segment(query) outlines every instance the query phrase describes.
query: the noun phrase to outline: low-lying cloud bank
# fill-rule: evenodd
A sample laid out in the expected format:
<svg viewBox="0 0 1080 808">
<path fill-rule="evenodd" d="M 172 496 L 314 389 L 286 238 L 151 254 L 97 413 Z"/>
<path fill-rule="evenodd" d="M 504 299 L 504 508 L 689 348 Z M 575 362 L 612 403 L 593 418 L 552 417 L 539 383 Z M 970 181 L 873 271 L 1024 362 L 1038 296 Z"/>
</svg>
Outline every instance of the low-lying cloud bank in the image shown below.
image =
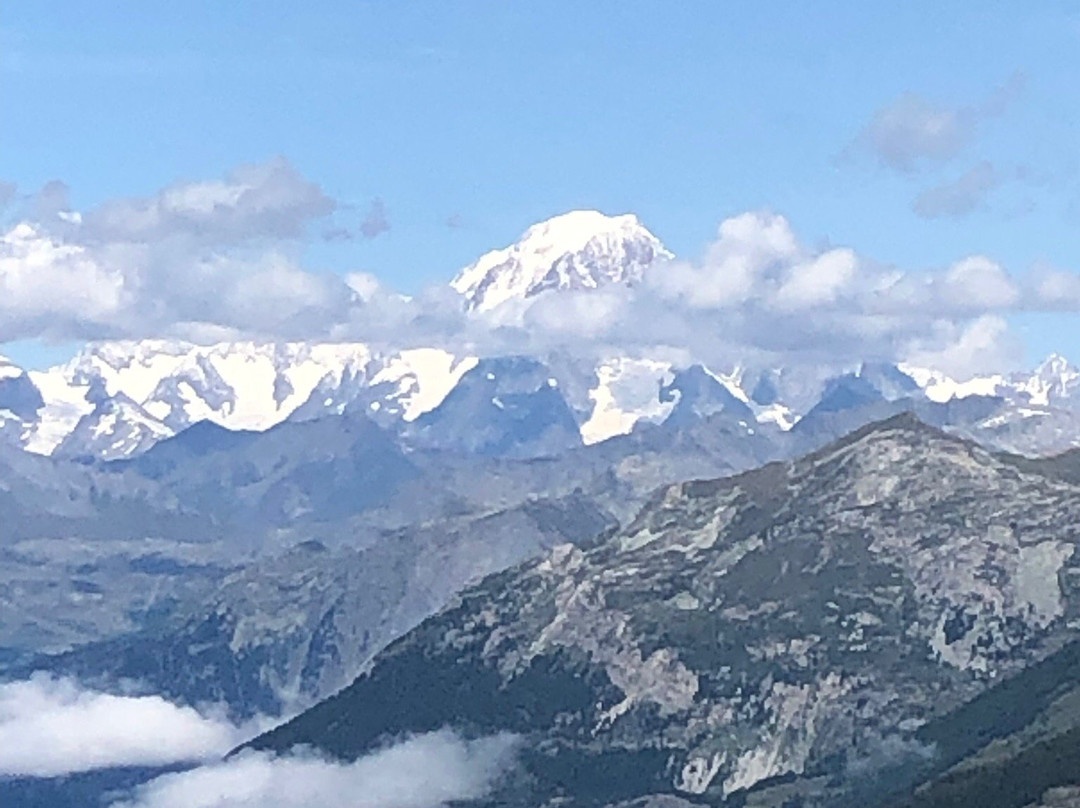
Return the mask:
<svg viewBox="0 0 1080 808">
<path fill-rule="evenodd" d="M 25 681 L 0 684 L 0 777 L 47 778 L 120 767 L 196 764 L 191 770 L 159 776 L 113 804 L 113 808 L 303 808 L 332 805 L 338 808 L 437 808 L 452 802 L 483 797 L 516 762 L 517 738 L 507 733 L 468 741 L 447 730 L 414 736 L 350 763 L 327 760 L 308 750 L 282 756 L 249 750 L 225 761 L 227 752 L 266 727 L 258 723 L 236 727 L 220 713 L 173 704 L 158 696 L 115 695 L 85 688 L 73 680 L 40 673 Z"/>
<path fill-rule="evenodd" d="M 75 681 L 39 674 L 26 681 L 0 684 L 0 775 L 50 777 L 120 766 L 153 766 L 216 759 L 243 740 L 251 729 L 238 728 L 222 717 L 205 714 L 189 707 L 175 705 L 158 696 L 119 696 L 82 688 Z"/>
<path fill-rule="evenodd" d="M 334 806 L 338 808 L 436 808 L 455 801 L 481 798 L 489 793 L 496 780 L 513 764 L 516 742 L 512 736 L 500 735 L 472 741 L 463 740 L 448 730 L 417 736 L 348 764 L 328 761 L 311 755 L 275 757 L 267 753 L 248 752 L 227 761 L 211 764 L 186 772 L 162 776 L 139 788 L 130 799 L 114 804 L 111 808 L 307 808 L 311 806 Z"/>
</svg>

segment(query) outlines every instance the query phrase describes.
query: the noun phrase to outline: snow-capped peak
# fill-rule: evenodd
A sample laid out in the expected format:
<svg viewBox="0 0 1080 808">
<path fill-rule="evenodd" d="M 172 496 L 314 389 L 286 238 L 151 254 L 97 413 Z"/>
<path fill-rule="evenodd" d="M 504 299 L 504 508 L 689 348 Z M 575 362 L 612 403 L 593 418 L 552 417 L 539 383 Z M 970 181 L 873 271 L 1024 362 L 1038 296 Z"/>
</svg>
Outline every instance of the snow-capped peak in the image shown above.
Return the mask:
<svg viewBox="0 0 1080 808">
<path fill-rule="evenodd" d="M 491 251 L 463 270 L 451 283 L 453 289 L 464 296 L 470 309 L 482 311 L 492 309 L 509 300 L 531 297 L 550 289 L 590 289 L 610 284 L 631 284 L 640 280 L 646 268 L 655 261 L 672 257 L 660 241 L 632 214 L 613 216 L 590 210 L 579 210 L 560 215 L 530 227 L 517 243 L 502 249 Z"/>
</svg>

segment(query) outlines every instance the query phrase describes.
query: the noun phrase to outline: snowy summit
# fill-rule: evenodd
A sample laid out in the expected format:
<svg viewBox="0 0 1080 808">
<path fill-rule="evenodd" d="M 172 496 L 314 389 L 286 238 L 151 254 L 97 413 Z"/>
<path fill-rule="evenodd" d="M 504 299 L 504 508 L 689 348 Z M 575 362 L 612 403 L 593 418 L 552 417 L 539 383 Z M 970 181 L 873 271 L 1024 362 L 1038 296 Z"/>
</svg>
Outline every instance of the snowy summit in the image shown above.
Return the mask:
<svg viewBox="0 0 1080 808">
<path fill-rule="evenodd" d="M 655 261 L 673 257 L 658 239 L 632 214 L 609 216 L 597 211 L 581 210 L 560 215 L 530 227 L 516 244 L 489 252 L 461 271 L 451 284 L 452 288 L 465 297 L 468 309 L 479 311 L 490 310 L 510 300 L 529 298 L 551 289 L 591 289 L 610 284 L 632 284 L 640 280 L 646 268 Z"/>
</svg>

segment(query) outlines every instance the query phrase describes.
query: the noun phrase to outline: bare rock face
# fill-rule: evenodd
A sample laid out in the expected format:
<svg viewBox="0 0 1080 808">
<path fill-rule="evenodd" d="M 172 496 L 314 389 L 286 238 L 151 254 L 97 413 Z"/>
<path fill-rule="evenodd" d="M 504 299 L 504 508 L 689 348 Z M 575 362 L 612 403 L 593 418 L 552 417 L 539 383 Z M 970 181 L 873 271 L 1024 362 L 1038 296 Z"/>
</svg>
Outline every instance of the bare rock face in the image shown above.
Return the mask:
<svg viewBox="0 0 1080 808">
<path fill-rule="evenodd" d="M 864 429 L 807 457 L 727 479 L 674 485 L 659 493 L 631 525 L 591 547 L 559 546 L 544 558 L 491 577 L 375 657 L 369 671 L 339 694 L 254 743 L 281 750 L 302 742 L 351 758 L 396 735 L 451 725 L 466 733 L 514 732 L 526 737 L 521 773 L 498 798 L 498 805 L 534 805 L 566 797 L 574 804 L 599 805 L 663 794 L 715 802 L 780 779 L 825 777 L 877 767 L 881 759 L 931 756 L 915 735 L 918 729 L 1063 646 L 1080 620 L 1080 553 L 1080 488 L 900 416 Z"/>
</svg>

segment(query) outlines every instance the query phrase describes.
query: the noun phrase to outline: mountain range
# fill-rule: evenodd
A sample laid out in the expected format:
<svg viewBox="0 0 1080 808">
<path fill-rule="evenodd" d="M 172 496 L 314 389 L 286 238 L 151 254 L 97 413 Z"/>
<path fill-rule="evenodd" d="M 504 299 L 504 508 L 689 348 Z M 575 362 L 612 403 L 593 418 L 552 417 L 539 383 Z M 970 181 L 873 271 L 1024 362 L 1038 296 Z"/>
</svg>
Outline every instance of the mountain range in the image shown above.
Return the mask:
<svg viewBox="0 0 1080 808">
<path fill-rule="evenodd" d="M 979 377 L 959 382 L 933 369 L 873 362 L 810 377 L 782 367 L 752 366 L 733 356 L 724 368 L 691 359 L 679 360 L 583 343 L 574 355 L 488 355 L 437 346 L 403 349 L 381 344 L 240 342 L 200 345 L 164 340 L 92 343 L 67 363 L 46 369 L 25 371 L 0 357 L 0 436 L 28 451 L 61 457 L 115 459 L 133 456 L 197 423 L 207 421 L 232 430 L 262 431 L 286 420 L 307 420 L 358 409 L 382 425 L 405 433 L 420 445 L 442 446 L 476 439 L 453 431 L 439 406 L 479 394 L 485 383 L 523 372 L 523 362 L 539 363 L 529 373 L 548 375 L 525 391 L 519 379 L 511 382 L 517 417 L 499 409 L 505 398 L 492 392 L 471 425 L 490 420 L 503 432 L 514 420 L 521 429 L 535 429 L 534 417 L 557 419 L 560 436 L 551 447 L 530 437 L 531 449 L 497 440 L 484 451 L 550 453 L 573 443 L 596 443 L 672 416 L 681 395 L 680 373 L 705 374 L 715 382 L 695 391 L 718 401 L 705 407 L 744 405 L 747 422 L 789 429 L 819 407 L 840 381 L 866 402 L 870 399 L 923 399 L 936 404 L 977 397 L 993 402 L 982 419 L 954 425 L 1001 448 L 1021 452 L 1050 452 L 1074 445 L 1080 401 L 1080 371 L 1060 356 L 1051 356 L 1032 372 Z M 481 257 L 450 282 L 471 317 L 483 318 L 539 296 L 640 284 L 646 270 L 674 257 L 633 215 L 609 217 L 594 211 L 575 211 L 532 226 L 516 244 Z"/>
<path fill-rule="evenodd" d="M 124 681 L 186 704 L 218 703 L 235 718 L 300 715 L 253 745 L 283 751 L 300 742 L 349 759 L 405 734 L 450 726 L 466 737 L 510 731 L 522 738 L 521 764 L 493 797 L 492 806 L 750 806 L 947 805 L 924 795 L 987 794 L 986 780 L 1061 753 L 1080 726 L 1074 665 L 1080 622 L 1076 544 L 1080 497 L 1080 370 L 1054 355 L 1031 372 L 956 380 L 932 368 L 870 360 L 825 372 L 732 360 L 724 368 L 694 357 L 587 344 L 511 354 L 446 346 L 242 341 L 205 345 L 149 340 L 92 344 L 62 366 L 28 371 L 0 358 L 0 680 L 44 670 L 109 689 Z M 463 315 L 480 328 L 502 328 L 505 314 L 542 298 L 557 301 L 645 283 L 647 272 L 674 257 L 636 218 L 579 211 L 533 226 L 517 244 L 486 254 L 451 281 Z M 1046 775 L 1026 802 L 1070 781 Z"/>
</svg>

